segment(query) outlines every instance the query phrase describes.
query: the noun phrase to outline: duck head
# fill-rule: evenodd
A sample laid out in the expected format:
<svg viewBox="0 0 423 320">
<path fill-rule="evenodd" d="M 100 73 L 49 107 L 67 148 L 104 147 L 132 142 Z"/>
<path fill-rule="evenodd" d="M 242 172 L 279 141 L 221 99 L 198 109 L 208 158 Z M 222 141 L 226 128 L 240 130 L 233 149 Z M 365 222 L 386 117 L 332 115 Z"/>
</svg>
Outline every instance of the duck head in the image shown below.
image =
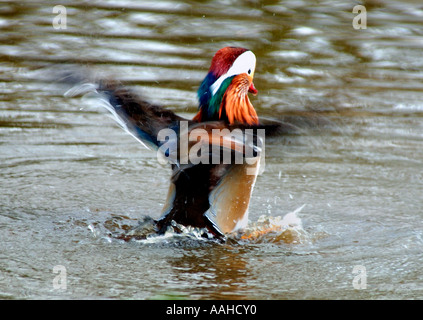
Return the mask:
<svg viewBox="0 0 423 320">
<path fill-rule="evenodd" d="M 193 120 L 200 122 L 206 121 L 221 120 L 227 121 L 230 124 L 239 123 L 251 125 L 258 124 L 258 119 L 257 114 L 248 97 L 248 91 L 256 95 L 258 90 L 254 87 L 253 80 L 256 63 L 256 58 L 253 52 L 245 48 L 233 47 L 226 47 L 216 52 L 212 60 L 209 72 L 202 82 L 198 90 L 199 106 L 199 111 Z"/>
</svg>

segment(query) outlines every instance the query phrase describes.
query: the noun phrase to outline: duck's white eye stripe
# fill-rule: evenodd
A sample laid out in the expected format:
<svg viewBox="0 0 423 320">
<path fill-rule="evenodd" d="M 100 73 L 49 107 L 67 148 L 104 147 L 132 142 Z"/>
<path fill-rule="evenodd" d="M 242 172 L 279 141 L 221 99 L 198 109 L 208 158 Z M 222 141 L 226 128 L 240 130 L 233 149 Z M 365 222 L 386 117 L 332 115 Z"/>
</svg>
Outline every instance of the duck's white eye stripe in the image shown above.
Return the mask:
<svg viewBox="0 0 423 320">
<path fill-rule="evenodd" d="M 243 73 L 250 74 L 254 72 L 256 64 L 256 58 L 253 52 L 247 51 L 243 53 L 236 59 L 231 67 L 226 74 L 223 75 L 219 78 L 211 85 L 212 95 L 216 94 L 223 81 L 229 77 Z"/>
</svg>

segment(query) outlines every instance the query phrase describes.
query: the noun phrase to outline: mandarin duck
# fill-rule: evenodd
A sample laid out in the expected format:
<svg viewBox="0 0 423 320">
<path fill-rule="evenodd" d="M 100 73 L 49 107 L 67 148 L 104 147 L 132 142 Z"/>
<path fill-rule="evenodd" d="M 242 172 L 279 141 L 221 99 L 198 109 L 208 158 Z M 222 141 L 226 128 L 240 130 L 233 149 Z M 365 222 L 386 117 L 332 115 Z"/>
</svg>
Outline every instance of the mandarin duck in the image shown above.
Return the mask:
<svg viewBox="0 0 423 320">
<path fill-rule="evenodd" d="M 264 140 L 264 130 L 260 123 L 256 112 L 248 97 L 248 93 L 258 94 L 253 82 L 256 63 L 256 58 L 253 52 L 244 48 L 226 47 L 217 51 L 212 60 L 208 73 L 198 89 L 199 109 L 193 119 L 186 119 L 161 106 L 151 104 L 118 83 L 114 81 L 99 81 L 95 92 L 102 94 L 106 101 L 105 107 L 113 114 L 116 121 L 129 133 L 146 146 L 159 151 L 162 160 L 169 162 L 172 170 L 168 192 L 160 219 L 154 220 L 154 229 L 157 234 L 164 234 L 169 227 L 185 226 L 199 228 L 207 231 L 207 236 L 220 239 L 247 226 L 249 202 L 258 173 Z"/>
</svg>

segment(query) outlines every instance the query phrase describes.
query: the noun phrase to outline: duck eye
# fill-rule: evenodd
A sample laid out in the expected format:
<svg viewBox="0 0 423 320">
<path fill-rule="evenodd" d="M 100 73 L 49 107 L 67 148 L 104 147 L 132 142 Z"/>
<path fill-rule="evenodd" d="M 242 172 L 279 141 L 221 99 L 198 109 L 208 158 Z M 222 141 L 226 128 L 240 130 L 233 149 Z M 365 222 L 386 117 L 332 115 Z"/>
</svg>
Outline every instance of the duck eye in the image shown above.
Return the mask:
<svg viewBox="0 0 423 320">
<path fill-rule="evenodd" d="M 248 72 L 249 76 L 251 73 L 251 69 L 249 69 Z"/>
</svg>

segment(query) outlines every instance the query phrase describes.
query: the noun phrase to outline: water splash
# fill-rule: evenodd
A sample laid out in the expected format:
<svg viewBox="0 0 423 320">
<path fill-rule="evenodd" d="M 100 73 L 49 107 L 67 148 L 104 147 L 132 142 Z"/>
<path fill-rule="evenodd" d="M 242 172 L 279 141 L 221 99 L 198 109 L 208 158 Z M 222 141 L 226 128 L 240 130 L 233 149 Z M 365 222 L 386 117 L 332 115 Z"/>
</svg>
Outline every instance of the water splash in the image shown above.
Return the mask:
<svg viewBox="0 0 423 320">
<path fill-rule="evenodd" d="M 225 242 L 242 244 L 255 243 L 299 244 L 310 243 L 312 236 L 303 229 L 302 222 L 298 215 L 305 206 L 304 205 L 283 216 L 276 216 L 264 215 L 260 216 L 258 220 L 249 224 L 245 229 L 236 233 L 230 234 L 225 238 L 218 240 L 213 237 L 206 228 L 197 228 L 189 226 L 184 226 L 173 221 L 164 234 L 157 234 L 155 227 L 155 221 L 150 217 L 146 216 L 140 219 L 136 226 L 130 226 L 124 221 L 125 217 L 119 217 L 119 223 L 116 222 L 117 217 L 114 217 L 114 222 L 106 221 L 105 226 L 108 232 L 108 238 L 128 242 L 136 242 L 141 244 L 194 242 L 216 242 L 220 243 Z M 91 224 L 88 228 L 98 238 L 99 234 L 98 228 L 93 229 Z"/>
<path fill-rule="evenodd" d="M 197 228 L 189 226 L 185 226 L 172 221 L 171 224 L 163 234 L 158 234 L 156 228 L 156 224 L 155 220 L 148 216 L 144 216 L 138 221 L 138 225 L 130 228 L 127 225 L 125 230 L 115 228 L 111 235 L 113 239 L 123 240 L 126 242 L 136 242 L 142 244 L 149 244 L 158 243 L 160 244 L 173 242 L 178 243 L 185 241 L 193 241 L 197 242 L 202 241 L 217 241 L 211 233 L 205 228 Z"/>
<path fill-rule="evenodd" d="M 305 204 L 282 217 L 280 216 L 268 216 L 264 215 L 260 216 L 257 222 L 251 223 L 242 233 L 237 235 L 238 240 L 257 243 L 266 242 L 278 243 L 299 244 L 307 243 L 311 240 L 310 236 L 303 228 L 301 219 L 297 215 L 305 206 Z"/>
</svg>

